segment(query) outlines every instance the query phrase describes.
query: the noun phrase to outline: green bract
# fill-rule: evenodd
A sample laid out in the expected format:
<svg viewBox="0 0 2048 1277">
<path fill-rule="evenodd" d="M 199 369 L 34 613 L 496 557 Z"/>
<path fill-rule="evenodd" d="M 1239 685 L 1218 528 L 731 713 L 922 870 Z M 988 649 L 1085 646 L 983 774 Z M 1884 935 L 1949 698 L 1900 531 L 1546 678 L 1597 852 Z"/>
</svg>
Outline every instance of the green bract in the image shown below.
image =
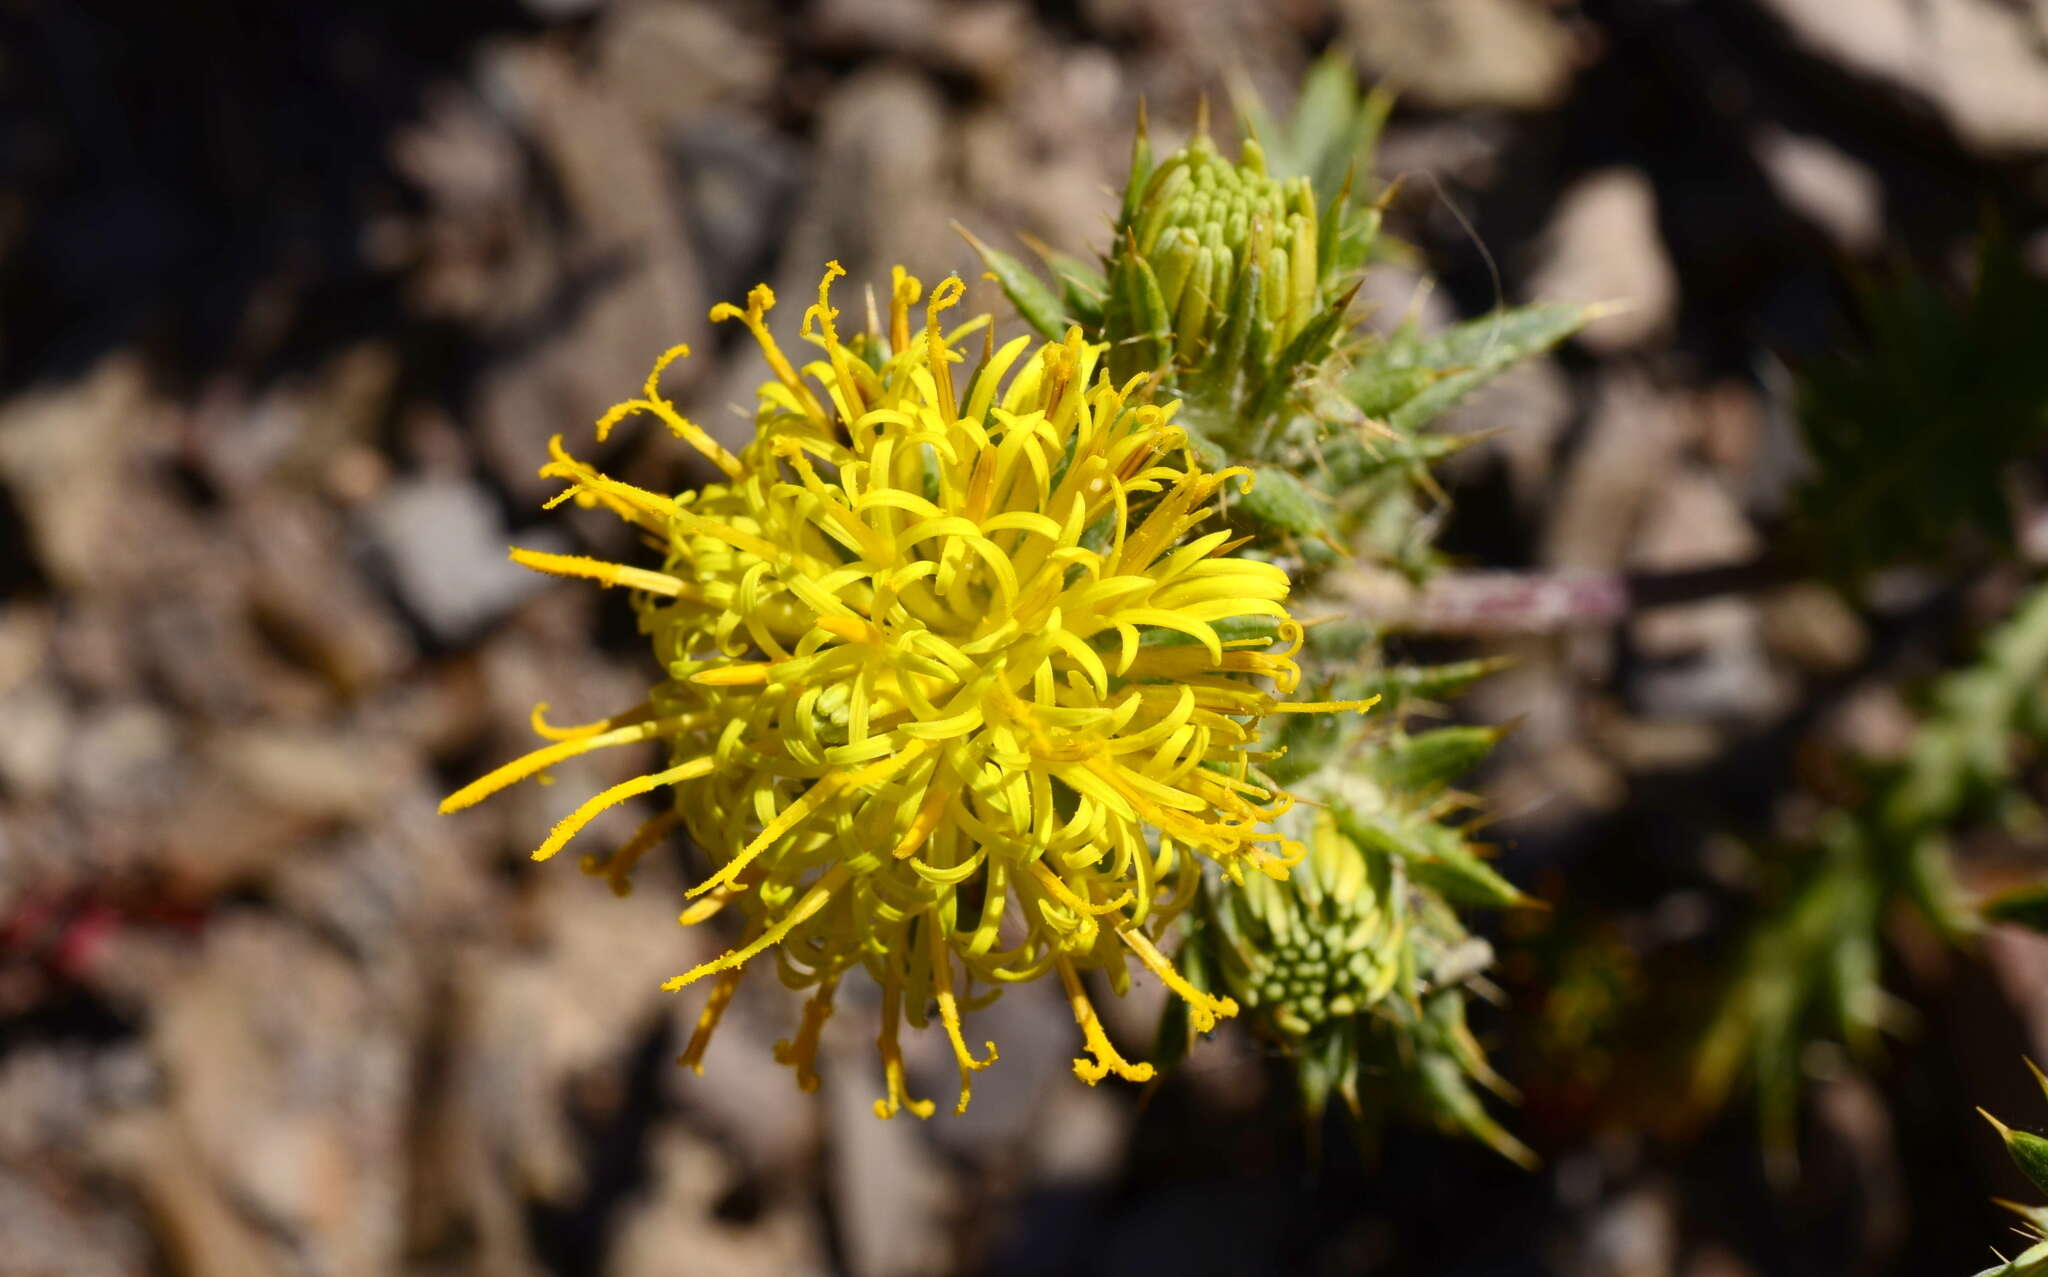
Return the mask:
<svg viewBox="0 0 2048 1277">
<path fill-rule="evenodd" d="M 2041 1240 L 2006 1263 L 1980 1273 L 1977 1277 L 2041 1277 L 2048 1272 L 2048 1206 L 2031 1207 L 2009 1202 L 2000 1202 L 2021 1217 L 2023 1235 Z M 2048 1194 L 2048 1139 L 2033 1133 L 2012 1128 L 1991 1114 L 1979 1109 L 2002 1139 L 2014 1163 L 2041 1193 Z M 2043 1091 L 2048 1097 L 2048 1076 L 2029 1060 L 2028 1067 Z"/>
<path fill-rule="evenodd" d="M 1376 1005 L 1392 990 L 1400 974 L 1406 927 L 1405 883 L 1398 882 L 1392 858 L 1368 856 L 1340 832 L 1335 816 L 1326 809 L 1308 815 L 1307 858 L 1292 870 L 1286 884 L 1269 880 L 1251 885 L 1213 907 L 1214 916 L 1226 939 L 1224 979 L 1243 1003 L 1281 1035 L 1304 1038 L 1331 1021 L 1348 1018 Z"/>
</svg>

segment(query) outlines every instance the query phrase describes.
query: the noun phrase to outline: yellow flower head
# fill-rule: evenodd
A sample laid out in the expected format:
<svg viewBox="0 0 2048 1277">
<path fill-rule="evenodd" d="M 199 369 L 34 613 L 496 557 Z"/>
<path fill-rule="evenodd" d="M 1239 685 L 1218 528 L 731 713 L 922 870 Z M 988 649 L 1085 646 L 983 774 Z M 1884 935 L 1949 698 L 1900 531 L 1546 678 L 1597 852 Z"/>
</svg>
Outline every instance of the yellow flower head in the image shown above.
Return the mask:
<svg viewBox="0 0 2048 1277">
<path fill-rule="evenodd" d="M 654 414 L 719 469 L 724 481 L 674 498 L 620 483 L 575 460 L 554 440 L 545 474 L 568 483 L 560 499 L 603 505 L 642 528 L 666 551 L 660 570 L 514 550 L 528 567 L 631 587 L 667 678 L 636 711 L 582 728 L 535 727 L 555 741 L 449 797 L 451 811 L 577 753 L 650 738 L 666 742 L 670 766 L 597 795 L 562 821 L 534 855 L 548 858 L 599 811 L 634 795 L 672 787 L 676 801 L 599 869 L 621 886 L 633 861 L 680 823 L 712 863 L 681 919 L 694 924 L 729 904 L 746 918 L 739 946 L 666 984 L 719 977 L 683 1061 L 694 1067 L 747 962 L 768 953 L 789 986 L 813 989 L 799 1031 L 775 1052 L 812 1089 L 816 1046 L 840 979 L 860 967 L 882 988 L 883 1116 L 932 1104 L 908 1098 L 896 1036 L 901 1019 L 921 1028 L 934 1007 L 960 1065 L 960 1109 L 984 1060 L 966 1046 L 960 1015 L 1012 983 L 1055 975 L 1072 1004 L 1091 1057 L 1075 1061 L 1082 1078 L 1151 1076 L 1112 1048 L 1081 985 L 1081 970 L 1101 969 L 1121 993 L 1133 957 L 1186 999 L 1198 1029 L 1237 1008 L 1188 985 L 1152 938 L 1194 898 L 1205 858 L 1236 882 L 1247 867 L 1281 878 L 1300 851 L 1270 829 L 1290 800 L 1256 775 L 1261 721 L 1269 713 L 1346 708 L 1276 701 L 1296 688 L 1301 630 L 1283 606 L 1290 583 L 1279 566 L 1242 557 L 1218 522 L 1225 485 L 1247 471 L 1205 472 L 1143 376 L 1115 386 L 1078 330 L 1032 351 L 1026 337 L 995 347 L 985 316 L 946 333 L 939 318 L 965 291 L 956 277 L 932 290 L 921 331 L 910 326 L 921 285 L 897 269 L 884 332 L 871 295 L 867 332 L 842 342 L 829 299 L 833 262 L 801 329 L 823 356 L 797 370 L 767 330 L 768 288 L 711 313 L 750 328 L 776 376 L 762 388 L 754 440 L 734 456 L 660 396 L 661 358 L 640 397 L 607 413 L 598 434 L 634 412 Z M 984 333 L 972 372 L 959 376 L 975 331 Z"/>
</svg>

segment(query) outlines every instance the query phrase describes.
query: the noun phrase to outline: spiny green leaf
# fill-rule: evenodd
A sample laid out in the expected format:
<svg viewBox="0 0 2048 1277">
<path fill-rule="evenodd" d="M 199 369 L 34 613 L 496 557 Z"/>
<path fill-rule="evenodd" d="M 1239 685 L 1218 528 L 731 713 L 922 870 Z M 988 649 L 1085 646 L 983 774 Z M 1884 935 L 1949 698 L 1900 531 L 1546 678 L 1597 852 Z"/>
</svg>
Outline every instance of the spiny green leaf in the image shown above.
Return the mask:
<svg viewBox="0 0 2048 1277">
<path fill-rule="evenodd" d="M 1308 537 L 1324 537 L 1332 534 L 1329 504 L 1286 470 L 1263 466 L 1255 468 L 1253 484 L 1233 502 L 1234 513 L 1253 523 Z"/>
<path fill-rule="evenodd" d="M 2048 1193 L 2048 1139 L 2030 1132 L 2011 1128 L 1987 1111 L 1978 1110 L 1999 1134 L 2013 1162 L 2041 1192 Z"/>
<path fill-rule="evenodd" d="M 1472 852 L 1456 829 L 1422 818 L 1399 819 L 1380 816 L 1363 816 L 1346 806 L 1332 805 L 1341 832 L 1363 848 L 1400 859 L 1407 866 L 1410 878 L 1456 902 L 1479 907 L 1507 908 L 1527 904 L 1529 898 Z"/>
<path fill-rule="evenodd" d="M 1438 791 L 1477 766 L 1505 733 L 1499 728 L 1473 726 L 1450 726 L 1397 738 L 1375 751 L 1366 764 L 1371 775 L 1382 785 L 1397 792 L 1425 796 Z"/>
<path fill-rule="evenodd" d="M 1430 859 L 1410 862 L 1410 874 L 1414 880 L 1435 890 L 1451 901 L 1480 908 L 1515 908 L 1530 904 L 1530 898 L 1461 843 L 1443 847 Z"/>
<path fill-rule="evenodd" d="M 1379 367 L 1362 361 L 1345 380 L 1344 389 L 1347 396 L 1360 412 L 1373 420 L 1383 420 L 1404 404 L 1410 402 L 1436 382 L 1449 375 L 1446 371 L 1426 366 Z"/>
<path fill-rule="evenodd" d="M 1045 260 L 1060 284 L 1060 298 L 1070 316 L 1087 332 L 1100 329 L 1107 293 L 1107 281 L 1101 271 L 1089 267 L 1078 259 L 1064 254 L 1051 254 Z"/>
<path fill-rule="evenodd" d="M 2048 1205 L 2032 1205 L 2017 1203 L 2002 1199 L 1993 1199 L 1995 1204 L 2020 1216 L 2026 1223 L 2027 1229 L 2034 1235 L 2048 1239 Z"/>
<path fill-rule="evenodd" d="M 1423 1103 L 1442 1127 L 1468 1134 L 1525 1170 L 1534 1170 L 1540 1163 L 1536 1155 L 1488 1113 L 1472 1082 L 1472 1052 L 1462 1047 L 1471 1038 L 1464 1019 L 1463 994 L 1453 991 L 1430 997 L 1425 1013 L 1426 1037 L 1433 1049 L 1420 1053 L 1415 1066 Z"/>
<path fill-rule="evenodd" d="M 1994 233 L 1982 241 L 1973 288 L 1957 297 L 1931 278 L 1909 275 L 1862 288 L 1863 341 L 1835 357 L 1810 363 L 1800 373 L 1796 417 L 1813 466 L 1796 504 L 1798 542 L 1822 567 L 1854 580 L 1891 564 L 1941 557 L 1962 549 L 2011 551 L 2014 531 L 2006 485 L 2008 467 L 2037 447 L 2048 427 L 2048 362 L 2037 358 L 2048 319 L 2048 285 L 2028 269 L 2013 237 Z"/>
<path fill-rule="evenodd" d="M 1514 663 L 1511 657 L 1490 657 L 1430 666 L 1396 665 L 1382 668 L 1354 684 L 1358 691 L 1345 693 L 1360 698 L 1377 695 L 1394 704 L 1406 698 L 1436 700 L 1458 694 L 1480 679 L 1506 668 Z"/>
<path fill-rule="evenodd" d="M 1463 397 L 1508 368 L 1554 347 L 1599 314 L 1599 308 L 1576 304 L 1539 304 L 1503 311 L 1457 325 L 1440 334 L 1412 342 L 1390 341 L 1364 356 L 1346 383 L 1356 402 L 1372 416 L 1383 416 L 1394 431 L 1411 435 L 1438 417 Z M 1407 370 L 1412 391 L 1391 404 L 1388 398 L 1399 393 L 1402 383 L 1389 374 Z"/>
<path fill-rule="evenodd" d="M 1110 277 L 1110 295 L 1104 315 L 1105 329 L 1112 339 L 1109 354 L 1111 378 L 1120 383 L 1132 376 L 1157 370 L 1165 362 L 1172 322 L 1155 275 L 1144 256 L 1127 252 L 1119 254 Z"/>
<path fill-rule="evenodd" d="M 1425 474 L 1429 466 L 1469 445 L 1473 437 L 1431 433 L 1412 436 L 1390 436 L 1362 431 L 1329 438 L 1320 447 L 1322 466 L 1315 476 L 1333 493 L 1355 495 L 1360 487 L 1382 479 L 1398 480 L 1398 491 L 1409 491 L 1414 476 Z"/>
<path fill-rule="evenodd" d="M 1018 313 L 1037 333 L 1050 340 L 1059 340 L 1073 320 L 1061 298 L 1032 271 L 1016 258 L 993 248 L 956 223 L 955 228 L 978 254 Z"/>
</svg>

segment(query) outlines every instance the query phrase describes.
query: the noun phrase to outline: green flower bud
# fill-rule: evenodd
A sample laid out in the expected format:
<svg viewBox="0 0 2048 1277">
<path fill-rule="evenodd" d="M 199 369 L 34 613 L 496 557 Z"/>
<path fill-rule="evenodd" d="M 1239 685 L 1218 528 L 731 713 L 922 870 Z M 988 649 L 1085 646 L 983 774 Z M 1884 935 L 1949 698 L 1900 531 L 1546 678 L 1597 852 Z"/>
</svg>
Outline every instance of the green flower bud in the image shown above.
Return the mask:
<svg viewBox="0 0 2048 1277">
<path fill-rule="evenodd" d="M 1280 364 L 1320 311 L 1334 301 L 1318 247 L 1324 242 L 1314 193 L 1307 177 L 1272 177 L 1258 141 L 1247 137 L 1235 162 L 1224 157 L 1204 131 L 1152 169 L 1134 169 L 1110 271 L 1112 300 L 1103 315 L 1116 375 L 1147 371 L 1147 358 L 1169 351 L 1176 387 L 1193 400 L 1222 401 L 1223 417 L 1240 416 L 1268 385 L 1291 375 L 1293 365 L 1314 363 L 1327 355 L 1335 342 L 1336 326 L 1314 347 Z M 1137 283 L 1143 266 L 1158 284 L 1159 304 L 1154 308 Z"/>
<path fill-rule="evenodd" d="M 1392 864 L 1384 857 L 1371 858 L 1341 832 L 1328 811 L 1317 811 L 1307 839 L 1307 855 L 1285 881 L 1251 876 L 1242 891 L 1229 893 L 1218 905 L 1220 930 L 1229 939 L 1221 962 L 1226 984 L 1268 1033 L 1284 1041 L 1305 1037 L 1332 1020 L 1353 1015 L 1376 1004 L 1394 988 L 1406 926 Z"/>
</svg>

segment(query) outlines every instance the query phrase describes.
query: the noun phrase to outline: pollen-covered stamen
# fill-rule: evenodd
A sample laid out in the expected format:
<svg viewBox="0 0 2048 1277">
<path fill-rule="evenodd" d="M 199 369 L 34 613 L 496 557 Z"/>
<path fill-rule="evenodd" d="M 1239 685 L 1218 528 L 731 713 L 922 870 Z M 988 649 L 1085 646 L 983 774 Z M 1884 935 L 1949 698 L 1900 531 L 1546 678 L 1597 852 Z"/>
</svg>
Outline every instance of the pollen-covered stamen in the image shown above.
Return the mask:
<svg viewBox="0 0 2048 1277">
<path fill-rule="evenodd" d="M 994 1041 L 985 1043 L 988 1054 L 986 1060 L 976 1060 L 967 1047 L 962 1031 L 959 1007 L 952 985 L 951 951 L 945 942 L 937 910 L 927 910 L 924 930 L 927 937 L 934 995 L 937 1001 L 944 1029 L 954 1053 L 960 1073 L 960 1091 L 956 1112 L 965 1113 L 971 1097 L 971 1076 L 996 1062 L 998 1054 Z"/>
<path fill-rule="evenodd" d="M 919 1118 L 929 1118 L 935 1110 L 934 1101 L 913 1099 L 909 1096 L 904 1063 L 899 1042 L 899 1031 L 903 1016 L 903 993 L 899 974 L 892 966 L 881 978 L 883 993 L 877 1046 L 883 1063 L 886 1095 L 874 1102 L 874 1111 L 877 1117 L 887 1119 L 906 1109 Z"/>
<path fill-rule="evenodd" d="M 844 865 L 832 867 L 784 916 L 761 932 L 759 936 L 724 954 L 665 982 L 662 989 L 672 992 L 683 988 L 708 974 L 738 968 L 765 949 L 783 940 L 793 930 L 825 907 L 835 892 L 845 886 L 849 875 Z"/>
<path fill-rule="evenodd" d="M 1218 998 L 1195 988 L 1188 983 L 1148 938 L 1136 928 L 1122 928 L 1117 934 L 1147 968 L 1187 1003 L 1192 1027 L 1198 1032 L 1206 1032 L 1214 1028 L 1217 1019 L 1233 1017 L 1239 1012 L 1236 1002 L 1228 997 Z"/>
<path fill-rule="evenodd" d="M 705 597 L 702 591 L 665 573 L 613 563 L 585 556 L 573 556 L 512 547 L 508 556 L 513 563 L 549 574 L 595 580 L 606 586 L 620 586 L 669 598 L 680 598 L 702 603 Z"/>
<path fill-rule="evenodd" d="M 775 1061 L 796 1070 L 798 1089 L 807 1093 L 816 1091 L 821 1082 L 814 1066 L 823 1026 L 833 1013 L 833 998 L 838 985 L 838 976 L 825 976 L 818 984 L 811 997 L 805 1001 L 798 1031 L 793 1039 L 780 1041 L 772 1048 Z"/>
<path fill-rule="evenodd" d="M 1065 958 L 1059 958 L 1055 965 L 1077 1023 L 1083 1034 L 1084 1045 L 1094 1059 L 1077 1058 L 1072 1062 L 1076 1075 L 1092 1086 L 1112 1074 L 1133 1082 L 1148 1082 L 1154 1077 L 1154 1067 L 1149 1063 L 1131 1064 L 1120 1055 L 1110 1041 L 1072 963 Z"/>
<path fill-rule="evenodd" d="M 445 798 L 438 809 L 445 814 L 471 806 L 494 793 L 571 758 L 595 751 L 679 733 L 700 721 L 699 715 L 683 715 L 631 723 L 591 735 L 577 735 L 534 751 L 496 769 Z M 678 774 L 671 781 L 687 778 Z"/>
<path fill-rule="evenodd" d="M 662 787 L 705 776 L 712 770 L 713 762 L 707 758 L 698 758 L 657 773 L 635 778 L 612 787 L 589 799 L 557 824 L 548 837 L 532 854 L 532 860 L 543 861 L 549 859 L 578 832 L 601 812 L 626 800 Z"/>
<path fill-rule="evenodd" d="M 803 796 L 784 807 L 753 841 L 730 859 L 716 874 L 689 890 L 687 894 L 693 897 L 731 883 L 759 855 L 808 818 L 841 790 L 884 779 L 912 763 L 929 747 L 927 742 L 911 742 L 895 756 L 855 771 L 833 773 L 816 782 Z"/>
<path fill-rule="evenodd" d="M 625 712 L 589 723 L 560 727 L 549 724 L 545 716 L 550 707 L 547 702 L 537 702 L 530 713 L 529 724 L 534 733 L 544 739 L 557 742 L 580 739 L 601 733 L 613 727 L 645 720 L 650 714 L 650 706 L 646 701 Z"/>
<path fill-rule="evenodd" d="M 722 973 L 714 984 L 696 1023 L 691 1037 L 676 1062 L 701 1076 L 703 1056 L 723 1015 L 733 998 L 744 974 L 744 968 L 735 967 Z M 751 926 L 747 940 L 751 941 L 761 928 L 758 922 Z"/>
<path fill-rule="evenodd" d="M 681 911 L 678 917 L 678 924 L 686 927 L 698 925 L 717 915 L 735 897 L 747 889 L 745 885 L 726 888 L 721 888 L 693 901 Z"/>
<path fill-rule="evenodd" d="M 749 290 L 745 311 L 729 303 L 719 303 L 711 308 L 709 318 L 713 323 L 738 318 L 749 330 L 761 348 L 764 358 L 783 386 L 812 421 L 821 426 L 827 422 L 824 412 L 814 395 L 804 384 L 768 329 L 765 319 L 765 313 L 775 305 L 774 291 L 764 284 Z"/>
<path fill-rule="evenodd" d="M 823 379 L 840 421 L 851 421 L 860 417 L 866 409 L 861 377 L 856 372 L 857 363 L 840 344 L 834 322 L 839 312 L 830 306 L 829 293 L 831 282 L 847 273 L 836 259 L 828 262 L 819 286 L 818 302 L 805 313 L 800 335 L 824 347 L 827 352 L 831 376 Z"/>
<path fill-rule="evenodd" d="M 596 436 L 601 442 L 618 422 L 638 412 L 649 412 L 661 419 L 674 435 L 694 448 L 729 478 L 737 478 L 742 470 L 740 461 L 701 428 L 683 416 L 659 391 L 660 376 L 671 362 L 689 356 L 688 345 L 678 344 L 665 352 L 658 358 L 644 385 L 643 397 L 616 405 L 596 422 Z"/>
</svg>

